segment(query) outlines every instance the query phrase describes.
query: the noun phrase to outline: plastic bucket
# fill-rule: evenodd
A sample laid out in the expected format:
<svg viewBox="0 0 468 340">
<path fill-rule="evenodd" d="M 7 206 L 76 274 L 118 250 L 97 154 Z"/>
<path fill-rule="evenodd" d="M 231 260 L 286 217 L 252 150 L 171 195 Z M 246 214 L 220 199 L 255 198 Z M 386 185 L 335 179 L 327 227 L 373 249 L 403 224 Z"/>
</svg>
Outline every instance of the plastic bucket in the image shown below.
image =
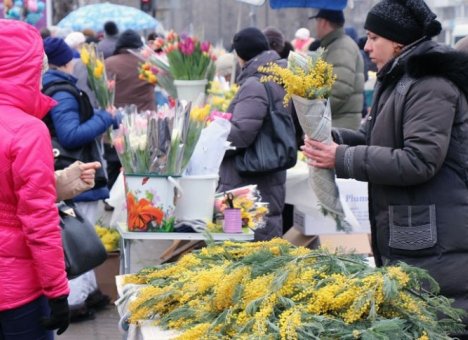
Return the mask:
<svg viewBox="0 0 468 340">
<path fill-rule="evenodd" d="M 176 206 L 175 215 L 177 220 L 202 220 L 206 222 L 212 221 L 214 209 L 215 193 L 218 181 L 218 174 L 212 175 L 185 176 L 177 179 L 181 190 L 181 194 Z"/>
<path fill-rule="evenodd" d="M 208 82 L 207 79 L 197 80 L 178 80 L 174 80 L 174 84 L 176 88 L 179 101 L 180 100 L 186 100 L 194 103 L 198 99 L 199 95 L 205 93 L 205 89 Z"/>
<path fill-rule="evenodd" d="M 127 209 L 127 223 L 129 231 L 154 231 L 163 230 L 169 226 L 174 224 L 175 215 L 175 208 L 180 189 L 179 185 L 175 179 L 169 176 L 141 175 L 125 174 L 125 182 Z"/>
</svg>

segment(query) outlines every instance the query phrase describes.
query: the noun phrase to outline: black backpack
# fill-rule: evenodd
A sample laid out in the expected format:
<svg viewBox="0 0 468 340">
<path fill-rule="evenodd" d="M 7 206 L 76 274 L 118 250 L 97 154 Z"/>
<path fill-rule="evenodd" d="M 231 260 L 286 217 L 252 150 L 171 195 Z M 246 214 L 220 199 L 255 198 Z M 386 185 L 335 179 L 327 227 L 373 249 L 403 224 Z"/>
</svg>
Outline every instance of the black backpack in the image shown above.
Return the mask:
<svg viewBox="0 0 468 340">
<path fill-rule="evenodd" d="M 47 126 L 51 135 L 55 160 L 55 170 L 60 170 L 66 168 L 77 160 L 84 162 L 98 161 L 103 165 L 102 152 L 99 141 L 95 139 L 90 143 L 75 149 L 69 149 L 65 148 L 58 142 L 55 127 L 49 113 L 42 119 Z M 73 95 L 79 104 L 80 114 L 80 123 L 85 122 L 93 116 L 94 110 L 91 104 L 88 96 L 85 92 L 80 90 L 70 83 L 66 81 L 56 81 L 45 85 L 42 89 L 42 93 L 50 97 L 60 91 L 64 91 Z M 107 185 L 107 176 L 105 171 L 102 167 L 96 170 L 95 179 L 95 188 L 103 187 Z"/>
</svg>

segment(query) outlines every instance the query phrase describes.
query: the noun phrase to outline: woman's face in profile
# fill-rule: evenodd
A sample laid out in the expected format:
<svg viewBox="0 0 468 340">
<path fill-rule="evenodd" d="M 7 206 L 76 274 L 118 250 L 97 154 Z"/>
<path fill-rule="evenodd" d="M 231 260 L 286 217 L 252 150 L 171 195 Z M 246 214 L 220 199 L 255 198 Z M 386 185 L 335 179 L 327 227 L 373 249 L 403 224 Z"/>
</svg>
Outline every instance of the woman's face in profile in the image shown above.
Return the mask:
<svg viewBox="0 0 468 340">
<path fill-rule="evenodd" d="M 368 39 L 364 47 L 364 49 L 368 54 L 371 60 L 376 66 L 379 71 L 387 62 L 388 62 L 395 57 L 397 53 L 402 49 L 402 45 L 389 40 L 369 31 L 367 35 Z"/>
</svg>

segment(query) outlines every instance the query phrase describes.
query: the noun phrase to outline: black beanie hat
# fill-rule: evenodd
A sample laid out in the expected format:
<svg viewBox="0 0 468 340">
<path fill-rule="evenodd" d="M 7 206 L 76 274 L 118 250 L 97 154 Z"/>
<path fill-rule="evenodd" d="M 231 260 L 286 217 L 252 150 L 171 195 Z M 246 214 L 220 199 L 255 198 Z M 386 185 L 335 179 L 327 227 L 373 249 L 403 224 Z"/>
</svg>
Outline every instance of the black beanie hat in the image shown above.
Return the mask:
<svg viewBox="0 0 468 340">
<path fill-rule="evenodd" d="M 114 54 L 118 53 L 119 50 L 124 48 L 129 49 L 137 49 L 142 47 L 143 43 L 139 34 L 135 31 L 131 29 L 128 29 L 123 32 L 122 32 L 117 40 L 115 48 Z"/>
<path fill-rule="evenodd" d="M 375 5 L 368 13 L 364 27 L 367 30 L 380 36 L 397 43 L 407 45 L 425 36 L 431 38 L 437 35 L 441 32 L 441 25 L 439 21 L 435 20 L 436 16 L 429 8 L 423 0 L 383 0 Z"/>
<path fill-rule="evenodd" d="M 261 52 L 269 50 L 269 46 L 268 41 L 264 34 L 257 28 L 251 27 L 242 30 L 235 34 L 233 40 L 233 49 L 236 51 L 237 55 L 245 61 L 247 61 L 255 57 L 261 53 Z"/>
</svg>

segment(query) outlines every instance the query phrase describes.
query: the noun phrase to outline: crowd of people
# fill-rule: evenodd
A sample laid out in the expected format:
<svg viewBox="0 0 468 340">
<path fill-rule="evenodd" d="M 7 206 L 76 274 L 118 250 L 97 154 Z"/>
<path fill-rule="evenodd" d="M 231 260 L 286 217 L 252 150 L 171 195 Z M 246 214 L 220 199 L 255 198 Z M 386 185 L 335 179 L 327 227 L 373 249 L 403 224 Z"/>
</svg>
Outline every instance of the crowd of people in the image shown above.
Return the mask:
<svg viewBox="0 0 468 340">
<path fill-rule="evenodd" d="M 235 158 L 253 143 L 267 117 L 270 104 L 282 105 L 286 90 L 277 84 L 269 84 L 274 103 L 270 103 L 259 67 L 273 63 L 286 68 L 288 54 L 292 51 L 306 55 L 318 48 L 324 48 L 324 60 L 333 65 L 336 81 L 330 96 L 334 142 L 328 144 L 310 139 L 303 134 L 292 104 L 286 108 L 295 122 L 297 143 L 311 167 L 335 170 L 338 177 L 368 182 L 372 251 L 378 266 L 392 265 L 401 261 L 426 269 L 440 284 L 442 294 L 455 300 L 454 306 L 468 310 L 468 285 L 462 269 L 468 256 L 468 183 L 466 172 L 468 165 L 468 115 L 467 86 L 468 44 L 463 40 L 453 49 L 432 40 L 442 31 L 435 15 L 423 0 L 402 1 L 382 0 L 369 10 L 365 24 L 366 37 L 359 40 L 355 29 L 346 28 L 343 10 L 319 10 L 309 19 L 316 38 L 307 27 L 300 27 L 290 43 L 277 27 L 243 28 L 233 36 L 231 50 L 216 60 L 216 74 L 240 86 L 227 111 L 233 114 L 228 139 L 236 148 L 227 152 L 221 165 L 218 191 L 222 192 L 248 184 L 256 184 L 269 209 L 266 227 L 255 231 L 255 240 L 260 241 L 282 236 L 284 232 L 286 169 L 259 175 L 244 175 L 236 169 Z M 89 316 L 86 301 L 99 290 L 93 271 L 71 280 L 67 280 L 56 201 L 70 198 L 94 225 L 98 217 L 98 202 L 106 199 L 120 171 L 120 164 L 112 145 L 101 136 L 110 127 L 117 127 L 119 123 L 114 105 L 100 110 L 87 81 L 86 67 L 79 58 L 83 43 L 95 42 L 103 54 L 108 77 L 115 81 L 115 107 L 135 104 L 139 111 L 157 109 L 156 85 L 138 78 L 139 58 L 129 51 L 140 49 L 146 41 L 149 46 L 158 36 L 153 33 L 145 39 L 137 32 L 130 29 L 120 32 L 115 22 L 107 22 L 100 37 L 88 30 L 59 37 L 46 30 L 40 33 L 33 27 L 20 21 L 0 20 L 1 24 L 0 107 L 0 237 L 0 264 L 3 274 L 0 278 L 0 339 L 53 339 L 52 329 L 61 335 L 68 327 L 70 309 Z M 91 150 L 90 143 L 99 148 L 89 163 L 76 163 L 55 172 L 51 142 L 56 142 L 65 148 Z M 369 70 L 377 70 L 377 78 L 372 105 L 365 104 L 364 85 Z M 460 338 L 466 338 L 467 334 L 456 334 Z"/>
</svg>

